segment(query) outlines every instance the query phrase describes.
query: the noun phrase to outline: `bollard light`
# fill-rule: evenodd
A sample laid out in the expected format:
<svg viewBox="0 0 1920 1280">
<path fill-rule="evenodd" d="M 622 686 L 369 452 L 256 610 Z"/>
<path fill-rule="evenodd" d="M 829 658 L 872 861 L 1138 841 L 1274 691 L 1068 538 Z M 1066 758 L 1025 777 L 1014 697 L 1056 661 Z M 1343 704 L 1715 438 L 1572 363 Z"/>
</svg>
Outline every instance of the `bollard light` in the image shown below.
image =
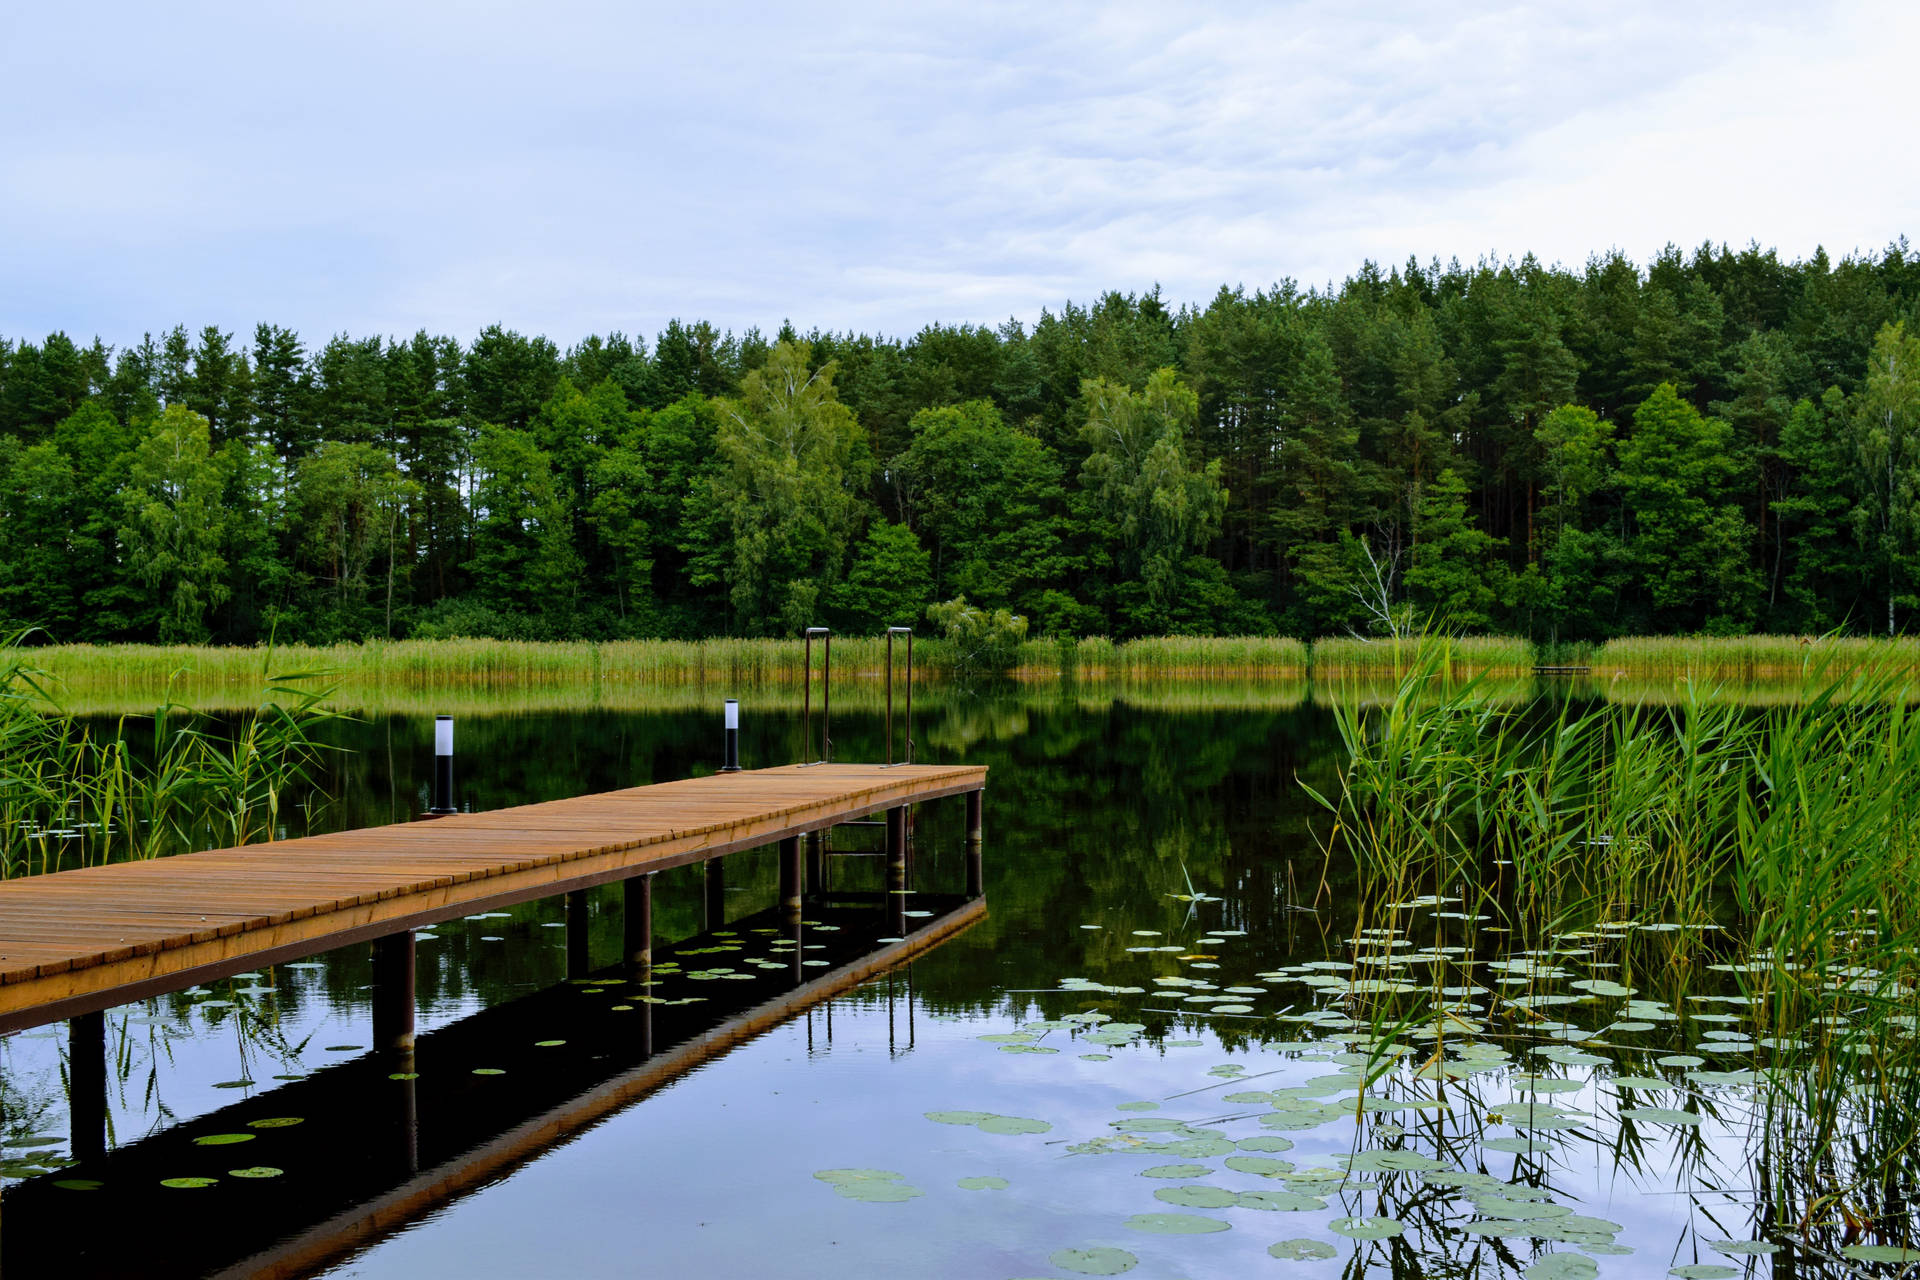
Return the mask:
<svg viewBox="0 0 1920 1280">
<path fill-rule="evenodd" d="M 435 725 L 435 769 L 432 792 L 432 803 L 428 810 L 429 815 L 436 816 L 450 815 L 456 812 L 453 802 L 453 718 L 449 715 L 437 715 Z"/>
<path fill-rule="evenodd" d="M 724 706 L 724 761 L 720 771 L 725 772 L 735 772 L 740 771 L 738 738 L 739 734 L 739 705 L 737 699 L 726 699 Z"/>
</svg>

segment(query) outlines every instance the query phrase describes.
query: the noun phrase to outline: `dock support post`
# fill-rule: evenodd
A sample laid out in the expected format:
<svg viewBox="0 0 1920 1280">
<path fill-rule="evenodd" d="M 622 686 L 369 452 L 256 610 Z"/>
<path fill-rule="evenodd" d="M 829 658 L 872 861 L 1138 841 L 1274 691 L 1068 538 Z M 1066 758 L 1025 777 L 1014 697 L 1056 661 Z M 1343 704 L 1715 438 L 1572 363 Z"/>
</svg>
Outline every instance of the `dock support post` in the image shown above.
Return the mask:
<svg viewBox="0 0 1920 1280">
<path fill-rule="evenodd" d="M 589 931 L 589 895 L 587 890 L 574 890 L 566 894 L 567 974 L 569 978 L 585 977 L 591 970 Z"/>
<path fill-rule="evenodd" d="M 886 863 L 885 884 L 886 909 L 892 932 L 897 935 L 904 935 L 904 928 L 907 888 L 906 811 L 904 806 L 887 809 L 885 819 L 885 859 Z"/>
<path fill-rule="evenodd" d="M 793 836 L 779 840 L 780 890 L 780 902 L 789 917 L 798 917 L 802 908 L 803 869 L 800 837 Z"/>
<path fill-rule="evenodd" d="M 982 843 L 983 790 L 976 790 L 965 793 L 965 840 L 966 896 L 970 899 L 976 899 L 984 895 Z"/>
<path fill-rule="evenodd" d="M 393 1051 L 408 1055 L 413 1052 L 415 1035 L 415 938 L 410 929 L 373 940 L 373 995 L 374 1047 L 376 1051 Z"/>
<path fill-rule="evenodd" d="M 84 1160 L 104 1155 L 106 1148 L 108 1091 L 104 1011 L 93 1011 L 69 1019 L 69 1110 L 71 1150 L 75 1160 Z"/>
<path fill-rule="evenodd" d="M 806 892 L 817 900 L 823 897 L 827 890 L 827 860 L 825 852 L 825 832 L 815 831 L 807 834 L 806 855 L 807 859 L 806 878 Z"/>
<path fill-rule="evenodd" d="M 708 932 L 717 929 L 725 923 L 725 877 L 723 859 L 717 856 L 704 861 L 704 881 L 705 927 Z"/>
<path fill-rule="evenodd" d="M 653 873 L 647 873 L 630 878 L 624 882 L 624 954 L 626 963 L 644 972 L 650 970 L 652 961 L 653 909 Z"/>
</svg>

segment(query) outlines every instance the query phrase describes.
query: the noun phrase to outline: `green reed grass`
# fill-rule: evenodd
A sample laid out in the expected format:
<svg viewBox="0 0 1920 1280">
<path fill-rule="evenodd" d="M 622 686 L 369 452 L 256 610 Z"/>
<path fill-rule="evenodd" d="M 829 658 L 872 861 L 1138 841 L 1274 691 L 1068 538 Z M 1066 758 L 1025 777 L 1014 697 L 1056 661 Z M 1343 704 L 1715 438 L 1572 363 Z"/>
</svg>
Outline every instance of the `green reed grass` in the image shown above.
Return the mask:
<svg viewBox="0 0 1920 1280">
<path fill-rule="evenodd" d="M 1401 675 L 1437 653 L 1441 670 L 1457 679 L 1484 674 L 1513 676 L 1530 673 L 1536 664 L 1533 648 L 1525 638 L 1505 636 L 1472 636 L 1446 637 L 1417 636 L 1402 638 L 1376 639 L 1329 637 L 1314 641 L 1311 652 L 1312 673 L 1317 681 L 1357 675 Z"/>
<path fill-rule="evenodd" d="M 166 694 L 145 716 L 123 716 L 108 730 L 85 724 L 54 700 L 51 683 L 14 643 L 0 645 L 0 877 L 43 872 L 104 861 L 148 858 L 185 849 L 233 846 L 275 837 L 289 815 L 285 807 L 293 793 L 311 793 L 312 774 L 321 750 L 311 732 L 335 714 L 324 703 L 328 693 L 323 674 L 268 665 L 256 654 L 255 679 L 266 691 L 234 725 L 222 731 Z"/>
<path fill-rule="evenodd" d="M 1596 677 L 1686 676 L 1701 681 L 1734 681 L 1833 676 L 1855 671 L 1880 673 L 1911 672 L 1920 669 L 1920 638 L 1881 639 L 1827 635 L 1790 636 L 1756 635 L 1735 637 L 1623 637 L 1606 642 L 1590 660 Z"/>
<path fill-rule="evenodd" d="M 1669 706 L 1542 704 L 1519 708 L 1451 675 L 1451 656 L 1439 645 L 1418 648 L 1392 700 L 1335 705 L 1349 761 L 1339 793 L 1319 798 L 1333 816 L 1331 843 L 1354 857 L 1362 880 L 1364 926 L 1393 928 L 1414 894 L 1452 897 L 1510 934 L 1509 947 L 1544 955 L 1571 940 L 1645 931 L 1666 953 L 1642 964 L 1678 1010 L 1712 963 L 1733 975 L 1758 1012 L 1756 1064 L 1764 1069 L 1768 1150 L 1801 1172 L 1844 1165 L 1863 1176 L 1909 1158 L 1920 1117 L 1920 776 L 1920 716 L 1905 703 L 1906 673 L 1865 670 L 1808 685 L 1794 705 L 1758 712 L 1729 705 L 1689 680 Z"/>
</svg>

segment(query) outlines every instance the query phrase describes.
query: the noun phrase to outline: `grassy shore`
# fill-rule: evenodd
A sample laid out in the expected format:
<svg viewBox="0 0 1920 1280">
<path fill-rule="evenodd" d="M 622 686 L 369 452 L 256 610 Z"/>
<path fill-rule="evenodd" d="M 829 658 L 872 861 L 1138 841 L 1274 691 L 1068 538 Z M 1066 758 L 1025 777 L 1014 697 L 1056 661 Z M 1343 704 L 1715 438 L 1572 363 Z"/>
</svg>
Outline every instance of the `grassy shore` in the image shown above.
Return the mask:
<svg viewBox="0 0 1920 1280">
<path fill-rule="evenodd" d="M 481 704 L 504 695 L 552 706 L 639 706 L 678 701 L 691 705 L 722 691 L 791 692 L 797 702 L 802 685 L 802 645 L 795 639 L 718 639 L 698 641 L 524 642 L 484 640 L 413 641 L 265 648 L 201 646 L 51 646 L 22 650 L 22 658 L 51 678 L 55 695 L 71 707 L 150 706 L 165 697 L 199 707 L 250 705 L 268 677 L 303 672 L 329 672 L 345 705 L 372 706 L 452 699 Z M 1160 637 L 1121 642 L 1095 637 L 1061 643 L 1041 639 L 1022 644 L 1011 674 L 1022 683 L 1066 679 L 1125 687 L 1168 682 L 1313 682 L 1322 686 L 1397 680 L 1420 642 L 1327 637 L 1309 644 L 1289 637 Z M 1734 638 L 1656 637 L 1617 639 L 1578 657 L 1602 692 L 1635 688 L 1654 696 L 1681 678 L 1732 684 L 1799 684 L 1808 678 L 1865 670 L 1900 674 L 1920 670 L 1920 639 L 1751 636 Z M 1453 678 L 1483 676 L 1503 683 L 1526 680 L 1543 657 L 1533 645 L 1519 637 L 1471 636 L 1444 640 L 1444 671 Z M 834 683 L 841 697 L 858 700 L 870 688 L 877 699 L 887 663 L 884 640 L 848 637 L 833 642 Z M 940 684 L 950 675 L 950 649 L 942 639 L 915 642 L 916 674 L 923 685 Z M 896 670 L 904 673 L 905 645 L 896 645 Z M 1569 661 L 1565 647 L 1551 654 L 1556 662 Z"/>
</svg>

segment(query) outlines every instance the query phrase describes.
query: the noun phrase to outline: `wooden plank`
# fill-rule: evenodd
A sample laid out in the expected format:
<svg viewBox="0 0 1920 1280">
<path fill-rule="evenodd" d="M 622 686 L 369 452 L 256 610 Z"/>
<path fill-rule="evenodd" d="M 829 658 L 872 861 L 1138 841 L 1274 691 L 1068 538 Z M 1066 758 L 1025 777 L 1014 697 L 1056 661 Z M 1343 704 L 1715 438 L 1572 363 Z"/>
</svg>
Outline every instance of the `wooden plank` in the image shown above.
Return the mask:
<svg viewBox="0 0 1920 1280">
<path fill-rule="evenodd" d="M 24 1027 L 395 931 L 770 844 L 899 805 L 984 789 L 986 769 L 978 766 L 800 765 L 688 779 L 504 810 L 91 868 L 0 882 L 0 1032 Z"/>
</svg>

